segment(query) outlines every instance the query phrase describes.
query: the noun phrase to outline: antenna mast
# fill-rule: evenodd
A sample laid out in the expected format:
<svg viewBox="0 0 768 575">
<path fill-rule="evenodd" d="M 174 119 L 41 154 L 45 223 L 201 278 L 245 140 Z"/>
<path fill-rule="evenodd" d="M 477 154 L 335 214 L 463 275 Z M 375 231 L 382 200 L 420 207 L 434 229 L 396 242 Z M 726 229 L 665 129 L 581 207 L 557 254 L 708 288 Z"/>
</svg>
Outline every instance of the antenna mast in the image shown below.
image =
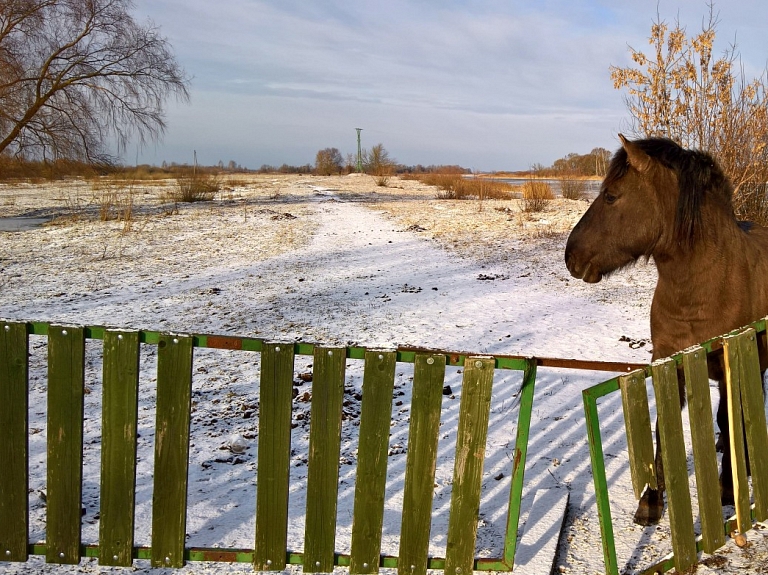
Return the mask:
<svg viewBox="0 0 768 575">
<path fill-rule="evenodd" d="M 362 128 L 355 128 L 357 132 L 357 172 L 362 174 L 363 170 L 362 163 L 361 140 L 361 134 Z"/>
</svg>

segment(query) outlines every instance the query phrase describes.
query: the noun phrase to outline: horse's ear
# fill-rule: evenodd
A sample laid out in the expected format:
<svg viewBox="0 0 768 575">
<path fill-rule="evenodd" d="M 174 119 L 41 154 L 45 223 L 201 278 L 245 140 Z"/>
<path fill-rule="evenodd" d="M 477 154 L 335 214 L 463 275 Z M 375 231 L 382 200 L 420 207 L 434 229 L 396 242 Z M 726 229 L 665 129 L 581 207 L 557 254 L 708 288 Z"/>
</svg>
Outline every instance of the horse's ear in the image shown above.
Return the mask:
<svg viewBox="0 0 768 575">
<path fill-rule="evenodd" d="M 622 145 L 627 154 L 629 164 L 634 168 L 640 172 L 645 172 L 651 165 L 651 157 L 643 151 L 639 146 L 628 140 L 621 134 L 618 135 Z"/>
</svg>

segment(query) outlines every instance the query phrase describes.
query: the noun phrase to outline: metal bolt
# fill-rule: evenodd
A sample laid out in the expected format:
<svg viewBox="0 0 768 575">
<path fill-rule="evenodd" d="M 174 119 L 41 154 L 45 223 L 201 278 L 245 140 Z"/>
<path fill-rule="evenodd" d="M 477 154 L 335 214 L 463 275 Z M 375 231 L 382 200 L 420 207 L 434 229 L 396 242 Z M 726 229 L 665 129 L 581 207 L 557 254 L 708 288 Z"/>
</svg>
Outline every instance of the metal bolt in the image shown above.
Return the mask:
<svg viewBox="0 0 768 575">
<path fill-rule="evenodd" d="M 64 557 L 65 559 L 65 554 L 64 552 L 60 552 L 59 555 L 59 557 L 63 559 Z"/>
<path fill-rule="evenodd" d="M 268 559 L 266 562 L 267 566 L 271 566 L 272 565 L 272 561 Z"/>
<path fill-rule="evenodd" d="M 178 338 L 174 338 L 173 341 L 174 344 L 178 344 L 179 343 L 179 339 Z"/>
<path fill-rule="evenodd" d="M 378 358 L 380 361 L 384 359 L 384 356 L 381 354 L 379 354 Z"/>
<path fill-rule="evenodd" d="M 166 556 L 165 559 L 165 563 L 170 564 L 171 560 L 170 557 Z"/>
<path fill-rule="evenodd" d="M 363 563 L 363 568 L 366 569 L 369 567 L 368 563 Z"/>
<path fill-rule="evenodd" d="M 458 566 L 455 570 L 456 573 L 461 573 L 462 571 L 463 570 L 459 567 Z"/>
<path fill-rule="evenodd" d="M 327 353 L 328 356 L 332 356 L 333 355 L 333 351 L 331 350 L 330 349 Z"/>
<path fill-rule="evenodd" d="M 9 325 L 5 325 L 5 331 L 10 331 L 10 327 Z"/>
<path fill-rule="evenodd" d="M 117 336 L 118 340 L 122 340 L 123 339 L 123 335 L 121 334 L 120 334 Z"/>
<path fill-rule="evenodd" d="M 320 561 L 316 561 L 316 564 L 315 564 L 318 569 L 321 565 L 321 562 Z"/>
<path fill-rule="evenodd" d="M 475 367 L 478 368 L 482 368 L 483 364 L 482 361 L 478 360 L 475 363 Z"/>
<path fill-rule="evenodd" d="M 11 550 L 6 550 L 5 553 L 6 556 L 11 556 L 12 553 Z"/>
<path fill-rule="evenodd" d="M 281 350 L 282 349 L 278 346 L 275 347 L 275 352 L 280 352 Z"/>
<path fill-rule="evenodd" d="M 411 570 L 415 570 L 415 565 L 411 565 L 410 568 Z"/>
<path fill-rule="evenodd" d="M 118 555 L 113 555 L 113 560 L 116 561 L 118 560 Z"/>
<path fill-rule="evenodd" d="M 62 330 L 61 334 L 65 336 L 69 334 L 68 333 L 67 330 Z"/>
<path fill-rule="evenodd" d="M 428 359 L 427 357 L 426 363 L 430 365 L 434 364 L 434 360 L 435 361 L 433 357 L 429 357 Z"/>
</svg>

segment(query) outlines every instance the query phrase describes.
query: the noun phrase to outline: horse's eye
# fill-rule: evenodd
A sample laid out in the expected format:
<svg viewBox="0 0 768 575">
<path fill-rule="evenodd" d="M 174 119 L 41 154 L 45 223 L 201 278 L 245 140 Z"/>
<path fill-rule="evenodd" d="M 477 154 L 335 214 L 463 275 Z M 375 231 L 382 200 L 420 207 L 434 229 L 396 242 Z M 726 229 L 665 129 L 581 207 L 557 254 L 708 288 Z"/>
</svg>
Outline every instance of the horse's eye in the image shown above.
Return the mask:
<svg viewBox="0 0 768 575">
<path fill-rule="evenodd" d="M 606 203 L 611 204 L 615 202 L 617 198 L 615 195 L 609 193 L 609 192 L 605 191 L 604 194 L 604 199 Z"/>
</svg>

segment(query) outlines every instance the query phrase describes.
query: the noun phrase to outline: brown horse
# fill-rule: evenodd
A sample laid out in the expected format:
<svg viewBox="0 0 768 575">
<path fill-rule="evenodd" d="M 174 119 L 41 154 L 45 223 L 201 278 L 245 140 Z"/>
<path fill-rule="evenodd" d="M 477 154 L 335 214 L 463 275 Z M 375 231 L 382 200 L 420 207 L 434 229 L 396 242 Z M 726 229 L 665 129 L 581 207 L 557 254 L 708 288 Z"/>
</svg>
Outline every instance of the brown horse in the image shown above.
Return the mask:
<svg viewBox="0 0 768 575">
<path fill-rule="evenodd" d="M 613 157 L 599 195 L 569 235 L 565 253 L 566 265 L 573 276 L 591 283 L 642 258 L 652 258 L 658 270 L 658 280 L 651 307 L 651 332 L 654 360 L 669 356 L 690 346 L 736 329 L 768 314 L 768 229 L 737 221 L 732 206 L 732 186 L 713 158 L 706 153 L 684 149 L 670 140 L 658 138 L 630 141 L 620 135 L 622 146 Z M 724 376 L 720 361 L 709 365 L 710 377 L 719 380 L 720 397 L 717 418 L 723 450 L 721 483 L 723 504 L 733 503 L 733 495 Z M 646 489 L 635 515 L 635 522 L 644 525 L 657 524 L 663 513 L 664 474 L 659 448 L 658 425 L 656 458 L 658 490 Z M 684 385 L 680 377 L 681 405 L 685 400 Z"/>
</svg>

